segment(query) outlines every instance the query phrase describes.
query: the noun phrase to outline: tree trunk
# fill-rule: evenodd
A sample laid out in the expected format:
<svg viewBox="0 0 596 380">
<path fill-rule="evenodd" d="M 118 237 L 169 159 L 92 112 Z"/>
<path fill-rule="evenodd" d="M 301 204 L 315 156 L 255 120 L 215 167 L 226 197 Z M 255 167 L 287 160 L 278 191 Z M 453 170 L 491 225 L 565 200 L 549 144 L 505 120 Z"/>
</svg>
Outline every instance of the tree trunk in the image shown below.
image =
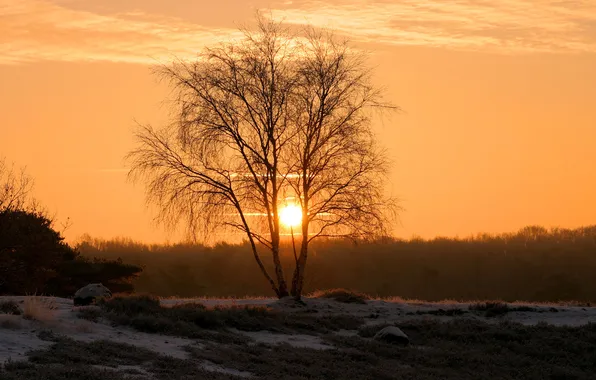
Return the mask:
<svg viewBox="0 0 596 380">
<path fill-rule="evenodd" d="M 308 253 L 308 224 L 302 226 L 302 238 L 300 250 L 300 254 L 297 261 L 292 281 L 292 285 L 291 294 L 296 300 L 300 300 L 302 295 L 304 281 L 305 271 Z"/>
<path fill-rule="evenodd" d="M 279 288 L 278 288 L 261 261 L 257 251 L 256 245 L 253 238 L 249 237 L 250 242 L 254 257 L 261 271 L 269 283 L 276 295 L 281 298 L 282 297 L 284 297 L 279 294 L 281 293 Z M 284 289 L 284 291 L 287 296 L 287 289 Z"/>
<path fill-rule="evenodd" d="M 284 288 L 282 293 L 280 288 L 276 286 L 275 282 L 273 280 L 267 271 L 258 253 L 255 241 L 252 235 L 248 233 L 248 237 L 255 260 L 261 271 L 269 283 L 275 293 L 279 298 L 284 297 L 284 295 L 279 295 L 285 293 L 287 297 L 287 287 L 284 282 Z M 240 208 L 237 207 L 243 224 L 247 231 L 249 231 L 249 227 L 245 217 Z"/>
<path fill-rule="evenodd" d="M 278 289 L 277 294 L 278 298 L 281 298 L 289 296 L 287 285 L 285 279 L 281 262 L 279 254 L 279 240 L 276 246 L 274 246 L 272 251 L 275 270 L 276 275 L 278 284 L 277 289 Z"/>
<path fill-rule="evenodd" d="M 277 192 L 274 186 L 273 197 L 274 201 L 271 206 L 272 208 L 272 217 L 273 217 L 271 229 L 272 255 L 278 290 L 277 297 L 282 298 L 288 296 L 288 289 L 280 257 L 280 241 L 279 218 L 277 202 Z M 276 187 L 275 180 L 272 184 Z"/>
</svg>

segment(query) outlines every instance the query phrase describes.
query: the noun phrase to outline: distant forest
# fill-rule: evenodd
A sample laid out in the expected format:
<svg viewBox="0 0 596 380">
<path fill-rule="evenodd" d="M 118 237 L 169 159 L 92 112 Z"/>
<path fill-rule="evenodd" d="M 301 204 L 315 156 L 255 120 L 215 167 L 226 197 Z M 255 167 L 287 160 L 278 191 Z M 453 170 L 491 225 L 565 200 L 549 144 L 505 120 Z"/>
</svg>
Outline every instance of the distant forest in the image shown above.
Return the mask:
<svg viewBox="0 0 596 380">
<path fill-rule="evenodd" d="M 306 293 L 319 289 L 348 288 L 381 297 L 395 296 L 433 301 L 447 299 L 463 300 L 496 299 L 507 301 L 565 301 L 596 302 L 596 226 L 573 229 L 548 229 L 532 226 L 511 234 L 483 235 L 460 239 L 448 238 L 397 240 L 355 243 L 349 241 L 327 240 L 314 243 L 307 274 Z M 105 241 L 86 237 L 77 246 L 83 256 L 107 259 L 122 258 L 123 262 L 143 266 L 143 271 L 133 282 L 136 292 L 165 296 L 191 297 L 196 296 L 232 297 L 273 295 L 256 266 L 248 245 L 219 244 L 212 247 L 192 244 L 148 245 L 123 239 Z M 285 247 L 288 271 L 293 258 L 290 245 Z M 265 256 L 266 263 L 271 259 Z"/>
</svg>

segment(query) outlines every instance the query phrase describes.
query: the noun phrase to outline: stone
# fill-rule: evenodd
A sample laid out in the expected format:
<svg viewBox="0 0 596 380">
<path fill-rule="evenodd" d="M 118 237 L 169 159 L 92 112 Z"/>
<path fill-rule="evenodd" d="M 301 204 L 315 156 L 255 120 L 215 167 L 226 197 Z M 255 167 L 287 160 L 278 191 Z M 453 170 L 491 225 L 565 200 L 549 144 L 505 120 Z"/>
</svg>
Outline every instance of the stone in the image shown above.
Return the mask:
<svg viewBox="0 0 596 380">
<path fill-rule="evenodd" d="M 374 339 L 380 341 L 396 344 L 407 345 L 409 344 L 409 338 L 402 330 L 395 326 L 387 326 L 375 334 Z"/>
<path fill-rule="evenodd" d="M 92 304 L 96 298 L 101 297 L 111 297 L 112 295 L 111 291 L 101 283 L 95 283 L 93 284 L 89 284 L 77 290 L 74 296 L 74 306 L 84 306 Z"/>
</svg>

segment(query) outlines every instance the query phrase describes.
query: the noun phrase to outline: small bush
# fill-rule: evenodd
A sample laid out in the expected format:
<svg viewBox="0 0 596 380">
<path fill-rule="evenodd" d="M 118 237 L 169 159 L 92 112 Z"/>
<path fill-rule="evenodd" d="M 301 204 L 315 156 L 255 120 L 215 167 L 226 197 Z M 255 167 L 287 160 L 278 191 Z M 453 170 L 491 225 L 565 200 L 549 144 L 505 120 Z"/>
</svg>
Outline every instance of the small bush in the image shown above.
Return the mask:
<svg viewBox="0 0 596 380">
<path fill-rule="evenodd" d="M 448 316 L 459 316 L 468 313 L 468 311 L 456 308 L 446 309 L 444 309 L 440 308 L 436 310 L 418 311 L 414 314 L 421 315 L 422 315 L 429 314 L 427 315 Z"/>
<path fill-rule="evenodd" d="M 487 318 L 501 316 L 506 314 L 510 312 L 522 312 L 537 311 L 537 309 L 527 306 L 521 306 L 513 307 L 503 302 L 496 301 L 492 302 L 486 302 L 476 303 L 469 306 L 469 310 L 474 311 L 484 311 Z"/>
<path fill-rule="evenodd" d="M 23 314 L 17 302 L 11 300 L 9 301 L 4 301 L 0 302 L 0 314 L 5 314 L 19 315 Z"/>
<path fill-rule="evenodd" d="M 97 305 L 109 312 L 131 316 L 132 315 L 136 315 L 141 313 L 148 314 L 159 314 L 161 309 L 160 301 L 159 298 L 149 295 L 136 295 L 132 296 L 117 296 L 110 299 L 99 299 Z"/>
<path fill-rule="evenodd" d="M 332 299 L 338 302 L 349 303 L 366 304 L 366 301 L 370 299 L 368 295 L 354 291 L 338 288 L 340 289 L 334 289 L 319 291 L 314 292 L 310 297 L 317 298 L 325 298 Z"/>
<path fill-rule="evenodd" d="M 523 312 L 533 312 L 537 311 L 537 309 L 533 307 L 527 306 L 518 306 L 516 307 L 510 307 L 510 311 Z M 552 307 L 551 309 L 553 309 Z"/>
</svg>

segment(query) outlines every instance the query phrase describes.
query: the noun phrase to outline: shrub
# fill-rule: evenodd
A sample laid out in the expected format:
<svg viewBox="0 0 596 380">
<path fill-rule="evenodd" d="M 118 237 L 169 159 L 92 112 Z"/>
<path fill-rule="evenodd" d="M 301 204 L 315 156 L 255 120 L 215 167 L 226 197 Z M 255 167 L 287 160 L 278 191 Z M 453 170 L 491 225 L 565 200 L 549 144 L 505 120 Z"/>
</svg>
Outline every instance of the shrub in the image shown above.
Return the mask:
<svg viewBox="0 0 596 380">
<path fill-rule="evenodd" d="M 349 303 L 366 304 L 366 300 L 371 299 L 368 295 L 354 291 L 339 288 L 341 289 L 333 289 L 320 291 L 316 291 L 310 296 L 316 298 L 325 298 L 332 299 L 338 302 Z"/>
<path fill-rule="evenodd" d="M 118 296 L 107 299 L 102 299 L 98 300 L 97 305 L 109 312 L 112 312 L 118 314 L 123 314 L 128 316 L 140 314 L 153 314 L 151 315 L 159 314 L 162 309 L 161 307 L 159 298 L 149 295 L 134 295 L 132 296 Z"/>
<path fill-rule="evenodd" d="M 509 306 L 505 303 L 497 301 L 493 302 L 488 302 L 476 303 L 469 306 L 469 309 L 473 311 L 481 311 L 485 312 L 485 317 L 493 317 L 503 315 L 510 311 Z"/>
<path fill-rule="evenodd" d="M 19 315 L 23 314 L 17 302 L 10 300 L 8 301 L 4 301 L 0 302 L 0 314 L 7 314 Z"/>
<path fill-rule="evenodd" d="M 113 291 L 132 291 L 130 281 L 143 270 L 138 266 L 125 264 L 120 260 L 91 259 L 82 257 L 80 253 L 67 244 L 60 232 L 56 231 L 53 226 L 53 221 L 40 211 L 34 211 L 5 209 L 0 211 L 0 290 L 0 294 L 24 295 L 36 292 L 58 296 L 71 296 L 79 288 L 92 282 L 101 282 Z"/>
<path fill-rule="evenodd" d="M 483 302 L 471 304 L 469 307 L 469 310 L 474 311 L 483 311 L 486 317 L 494 317 L 501 316 L 510 312 L 523 312 L 536 311 L 536 308 L 531 307 L 527 306 L 511 306 L 503 302 L 497 301 L 489 302 Z"/>
</svg>

